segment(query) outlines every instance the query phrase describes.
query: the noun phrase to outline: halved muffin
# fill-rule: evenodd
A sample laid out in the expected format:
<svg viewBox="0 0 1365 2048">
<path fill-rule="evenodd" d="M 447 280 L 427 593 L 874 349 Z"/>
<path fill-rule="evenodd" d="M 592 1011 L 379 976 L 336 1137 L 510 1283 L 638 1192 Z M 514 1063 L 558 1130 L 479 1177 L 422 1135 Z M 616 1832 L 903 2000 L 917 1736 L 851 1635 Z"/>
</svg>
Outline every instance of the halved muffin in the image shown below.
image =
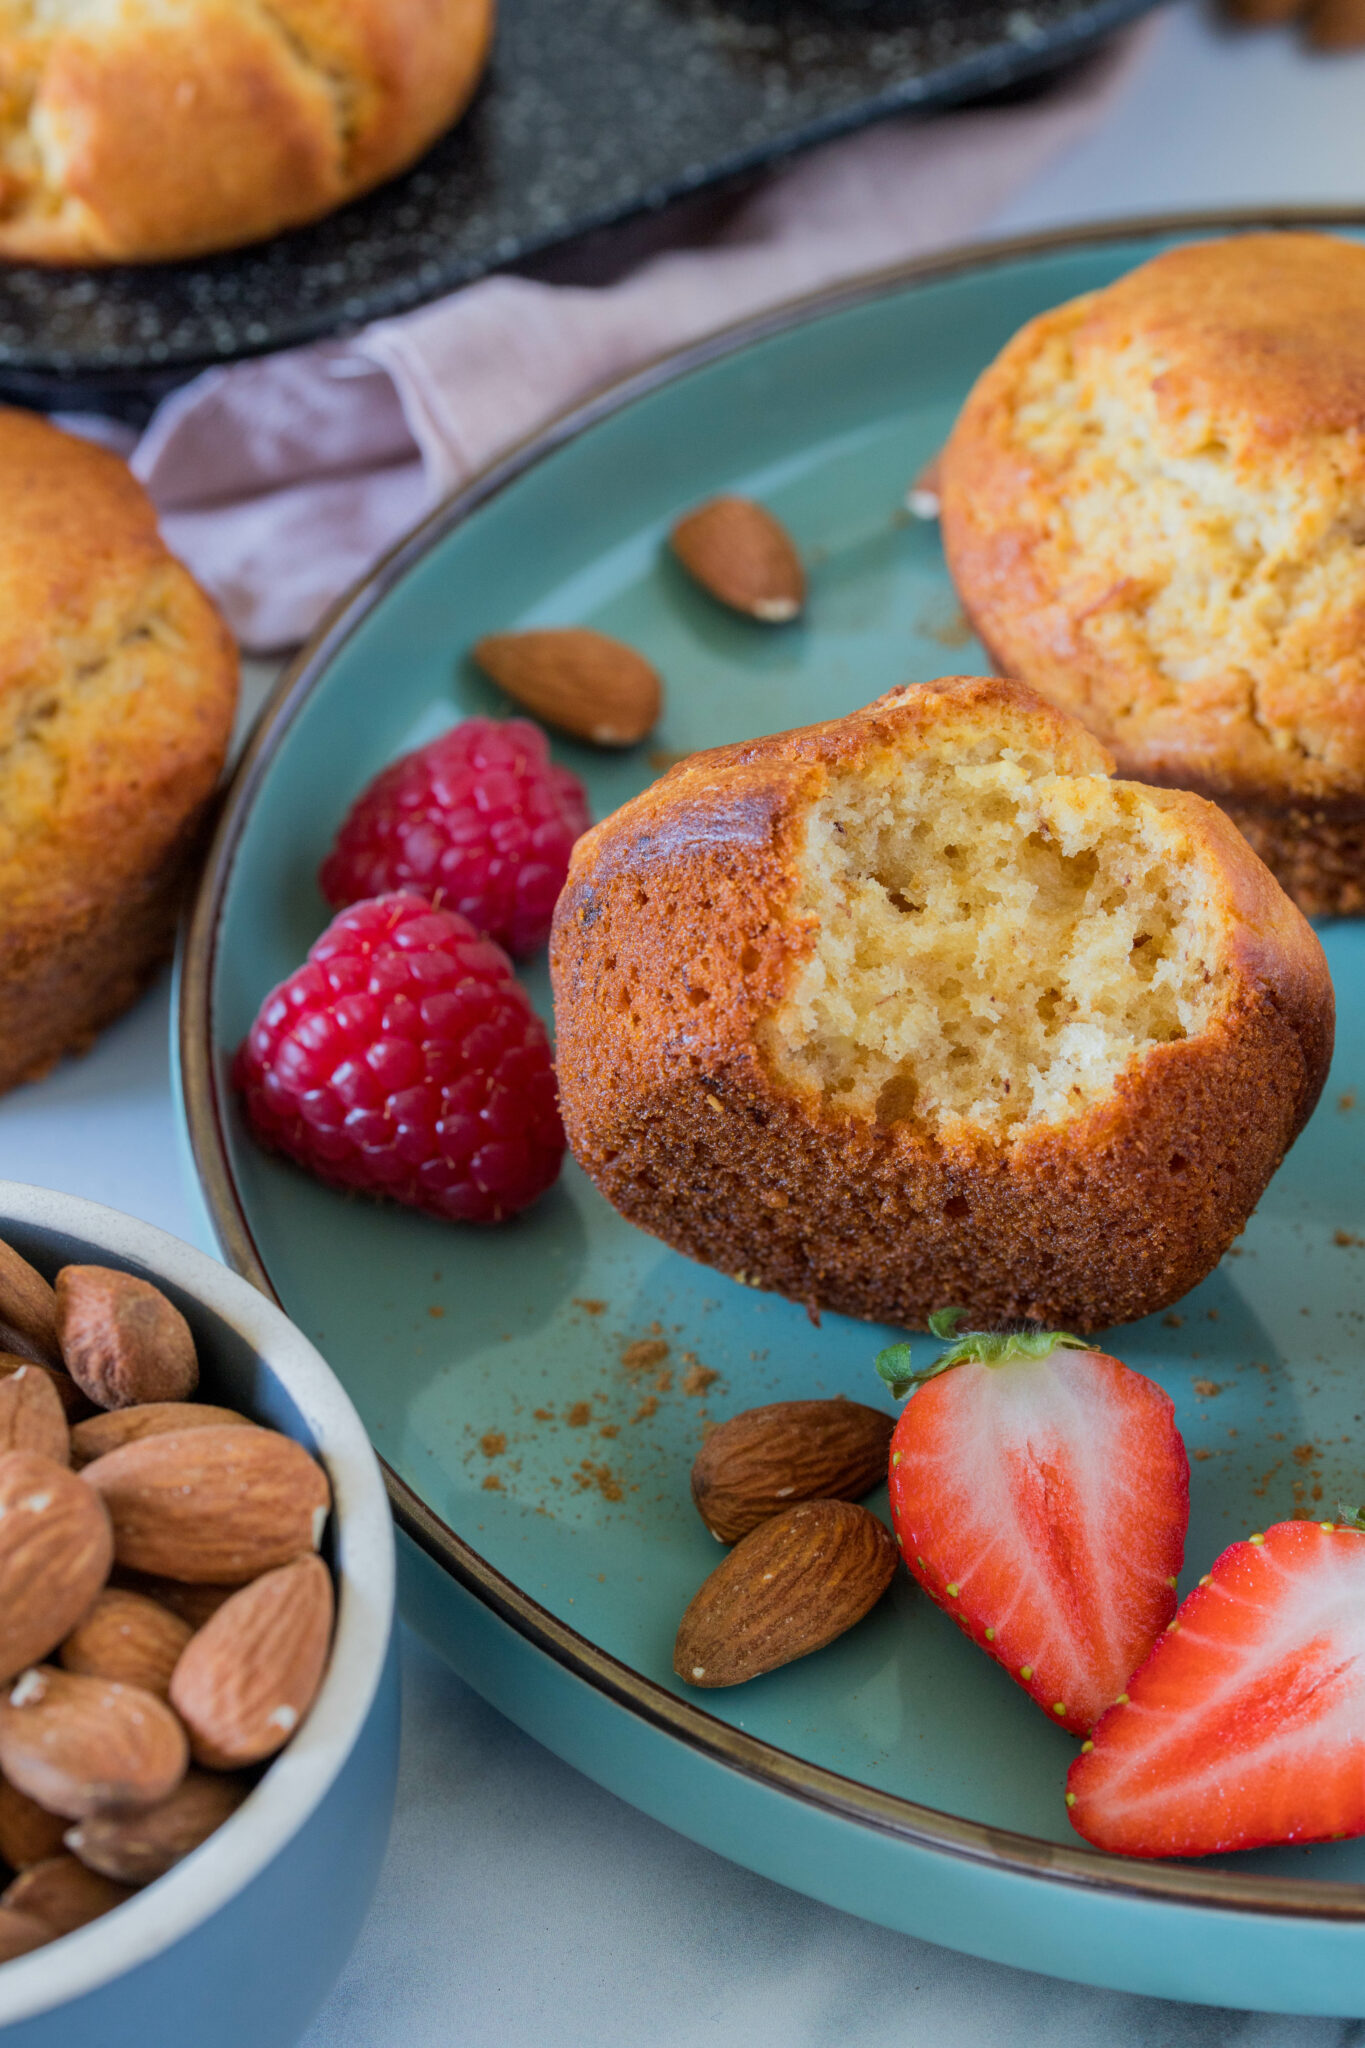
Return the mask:
<svg viewBox="0 0 1365 2048">
<path fill-rule="evenodd" d="M 1321 233 L 1239 235 L 1169 250 L 1103 289 L 1066 303 L 1029 322 L 980 376 L 940 461 L 941 519 L 948 562 L 964 608 L 997 665 L 1080 717 L 1115 754 L 1121 774 L 1199 791 L 1228 811 L 1300 906 L 1311 914 L 1365 911 L 1365 245 Z"/>
<path fill-rule="evenodd" d="M 809 1305 L 915 1328 L 935 1309 L 962 1305 L 977 1319 L 1036 1318 L 1085 1332 L 1166 1306 L 1205 1276 L 1238 1233 L 1320 1094 L 1332 1050 L 1334 996 L 1314 933 L 1223 815 L 1200 797 L 1110 780 L 1112 762 L 1078 722 L 1009 681 L 952 678 L 902 689 L 845 719 L 692 757 L 577 842 L 551 945 L 562 1111 L 575 1157 L 619 1212 L 692 1257 Z"/>
</svg>

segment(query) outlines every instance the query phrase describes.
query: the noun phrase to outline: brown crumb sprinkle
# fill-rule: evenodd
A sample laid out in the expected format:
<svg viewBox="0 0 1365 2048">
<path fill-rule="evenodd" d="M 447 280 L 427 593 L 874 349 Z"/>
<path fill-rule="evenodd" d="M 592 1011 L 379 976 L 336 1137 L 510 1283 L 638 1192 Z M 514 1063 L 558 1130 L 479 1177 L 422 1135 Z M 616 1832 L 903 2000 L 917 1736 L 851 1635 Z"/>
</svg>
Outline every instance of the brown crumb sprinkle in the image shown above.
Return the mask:
<svg viewBox="0 0 1365 2048">
<path fill-rule="evenodd" d="M 480 1449 L 487 1458 L 494 1458 L 504 1453 L 507 1448 L 507 1440 L 505 1434 L 500 1431 L 492 1430 L 485 1433 L 480 1440 Z"/>
<path fill-rule="evenodd" d="M 1184 1318 L 1180 1315 L 1172 1311 L 1167 1313 L 1163 1318 L 1163 1325 L 1168 1328 L 1175 1329 L 1182 1327 Z"/>
<path fill-rule="evenodd" d="M 584 1427 L 592 1421 L 591 1404 L 585 1400 L 571 1404 L 565 1413 L 564 1419 L 567 1425 L 572 1428 Z"/>
<path fill-rule="evenodd" d="M 1311 1442 L 1304 1442 L 1294 1446 L 1291 1454 L 1295 1462 L 1302 1466 L 1311 1465 L 1318 1455 L 1315 1445 Z"/>
<path fill-rule="evenodd" d="M 490 1473 L 482 1480 L 482 1490 L 489 1491 L 503 1491 L 502 1481 L 496 1474 Z"/>
<path fill-rule="evenodd" d="M 573 1298 L 573 1305 L 579 1308 L 585 1313 L 592 1316 L 597 1316 L 604 1313 L 608 1305 L 606 1301 L 598 1298 Z"/>
<path fill-rule="evenodd" d="M 691 1354 L 685 1354 L 690 1360 L 683 1375 L 681 1383 L 684 1394 L 690 1397 L 700 1396 L 719 1378 L 718 1371 L 705 1366 Z"/>
<path fill-rule="evenodd" d="M 1213 1380 L 1200 1378 L 1194 1380 L 1192 1384 L 1194 1393 L 1200 1398 L 1212 1398 L 1220 1394 L 1222 1390 L 1222 1384 Z"/>
<path fill-rule="evenodd" d="M 1191 1455 L 1195 1461 L 1202 1462 L 1206 1461 L 1214 1455 L 1209 1449 L 1199 1448 L 1193 1451 Z"/>
<path fill-rule="evenodd" d="M 667 1341 L 657 1337 L 636 1340 L 626 1345 L 621 1354 L 621 1364 L 628 1372 L 641 1372 L 659 1366 L 668 1358 L 670 1350 Z"/>
</svg>

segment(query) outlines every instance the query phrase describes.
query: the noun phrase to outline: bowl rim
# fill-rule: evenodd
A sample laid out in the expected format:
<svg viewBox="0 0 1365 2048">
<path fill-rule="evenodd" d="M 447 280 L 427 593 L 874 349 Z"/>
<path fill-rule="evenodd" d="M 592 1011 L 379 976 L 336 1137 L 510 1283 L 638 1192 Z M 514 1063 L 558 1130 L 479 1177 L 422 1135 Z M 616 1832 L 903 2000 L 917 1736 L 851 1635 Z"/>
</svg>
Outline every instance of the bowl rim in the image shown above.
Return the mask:
<svg viewBox="0 0 1365 2048">
<path fill-rule="evenodd" d="M 232 1173 L 226 1139 L 226 1065 L 213 1047 L 213 1004 L 221 914 L 239 848 L 256 797 L 289 730 L 338 654 L 372 612 L 435 547 L 529 470 L 593 427 L 686 375 L 791 329 L 927 284 L 1035 257 L 1161 236 L 1365 228 L 1365 210 L 1358 206 L 1247 207 L 1137 215 L 967 243 L 803 294 L 660 356 L 563 412 L 472 477 L 425 516 L 331 607 L 269 694 L 229 785 L 180 948 L 177 1073 L 184 1126 L 211 1226 L 229 1264 L 277 1300 Z M 778 1793 L 924 1850 L 988 1865 L 1000 1873 L 1159 1904 L 1340 1924 L 1365 1923 L 1365 1882 L 1266 1876 L 1172 1861 L 1144 1862 L 972 1821 L 863 1784 L 744 1733 L 610 1655 L 534 1601 L 455 1532 L 381 1456 L 395 1522 L 431 1560 L 538 1649 L 616 1703 L 708 1758 Z"/>
<path fill-rule="evenodd" d="M 9 1221 L 80 1237 L 182 1289 L 250 1344 L 294 1401 L 313 1435 L 332 1482 L 339 1598 L 333 1646 L 323 1684 L 303 1725 L 238 1810 L 181 1864 L 105 1916 L 0 1968 L 0 2028 L 61 2007 L 153 1960 L 210 1918 L 250 1883 L 289 1842 L 325 1798 L 362 1730 L 380 1684 L 393 1625 L 395 1598 L 393 1524 L 377 1460 L 350 1398 L 318 1352 L 270 1297 L 215 1259 L 160 1229 L 85 1198 L 0 1179 L 0 1232 Z"/>
</svg>

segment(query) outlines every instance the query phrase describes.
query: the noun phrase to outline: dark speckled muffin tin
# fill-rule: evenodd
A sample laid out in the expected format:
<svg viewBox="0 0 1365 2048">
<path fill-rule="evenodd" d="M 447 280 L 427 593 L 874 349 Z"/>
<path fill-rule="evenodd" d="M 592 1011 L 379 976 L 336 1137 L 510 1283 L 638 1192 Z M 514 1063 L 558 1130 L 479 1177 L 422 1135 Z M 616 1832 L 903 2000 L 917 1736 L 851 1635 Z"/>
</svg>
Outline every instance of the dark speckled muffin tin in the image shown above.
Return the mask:
<svg viewBox="0 0 1365 2048">
<path fill-rule="evenodd" d="M 410 172 L 312 227 L 209 260 L 104 271 L 49 271 L 26 265 L 0 269 L 0 393 L 27 403 L 136 409 L 198 369 L 237 357 L 293 345 L 418 305 L 484 273 L 897 109 L 924 107 L 997 89 L 1081 51 L 1152 3 L 1148 0 L 696 0 L 505 0 L 490 76 L 467 118 Z"/>
</svg>

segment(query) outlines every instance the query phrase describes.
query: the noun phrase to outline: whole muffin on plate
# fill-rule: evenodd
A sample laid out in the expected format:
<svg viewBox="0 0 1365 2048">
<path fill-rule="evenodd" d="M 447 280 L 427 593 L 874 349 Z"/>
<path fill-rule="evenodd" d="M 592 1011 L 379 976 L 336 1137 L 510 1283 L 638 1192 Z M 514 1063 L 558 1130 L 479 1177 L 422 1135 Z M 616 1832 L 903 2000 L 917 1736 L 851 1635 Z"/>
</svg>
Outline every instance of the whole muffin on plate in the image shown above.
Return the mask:
<svg viewBox="0 0 1365 2048">
<path fill-rule="evenodd" d="M 43 0 L 0 0 L 0 258 L 55 264 L 158 261 L 238 247 L 317 218 L 407 167 L 462 113 L 486 64 L 495 0 L 159 0 Z"/>
<path fill-rule="evenodd" d="M 151 503 L 119 458 L 21 411 L 0 409 L 0 1089 L 36 1077 L 129 1004 L 170 950 L 181 896 L 196 852 L 203 816 L 225 759 L 237 694 L 237 658 L 229 633 L 208 598 L 160 540 Z"/>
<path fill-rule="evenodd" d="M 948 561 L 964 607 L 997 665 L 1079 716 L 1113 750 L 1122 774 L 1203 792 L 1231 815 L 1300 906 L 1311 913 L 1365 911 L 1365 246 L 1321 233 L 1252 234 L 1171 249 L 1105 289 L 1060 306 L 1024 326 L 978 381 L 952 433 L 941 464 L 941 518 Z"/>
<path fill-rule="evenodd" d="M 692 757 L 578 840 L 552 938 L 558 1069 L 564 1124 L 576 1159 L 621 1214 L 693 1257 L 809 1305 L 913 1327 L 949 1305 L 988 1321 L 1025 1316 L 1085 1332 L 1171 1303 L 1207 1274 L 1237 1234 L 1316 1101 L 1331 1057 L 1334 995 L 1313 931 L 1222 813 L 1198 796 L 1110 780 L 1112 761 L 1080 724 L 1011 681 L 952 678 L 902 689 L 845 719 Z"/>
</svg>

